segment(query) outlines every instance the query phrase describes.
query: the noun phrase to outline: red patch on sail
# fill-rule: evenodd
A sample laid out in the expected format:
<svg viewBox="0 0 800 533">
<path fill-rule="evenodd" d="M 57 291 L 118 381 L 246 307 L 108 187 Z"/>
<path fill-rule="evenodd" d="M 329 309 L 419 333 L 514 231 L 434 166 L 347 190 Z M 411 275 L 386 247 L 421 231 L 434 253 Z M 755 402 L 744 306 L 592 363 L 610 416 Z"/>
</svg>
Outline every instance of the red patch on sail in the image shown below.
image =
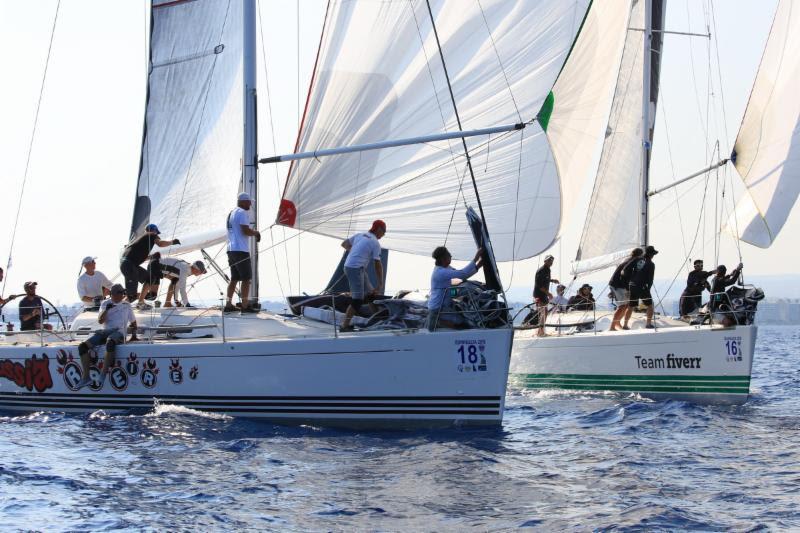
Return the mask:
<svg viewBox="0 0 800 533">
<path fill-rule="evenodd" d="M 293 202 L 284 198 L 281 200 L 279 210 L 277 221 L 279 224 L 290 227 L 294 227 L 296 220 L 297 211 Z"/>
</svg>

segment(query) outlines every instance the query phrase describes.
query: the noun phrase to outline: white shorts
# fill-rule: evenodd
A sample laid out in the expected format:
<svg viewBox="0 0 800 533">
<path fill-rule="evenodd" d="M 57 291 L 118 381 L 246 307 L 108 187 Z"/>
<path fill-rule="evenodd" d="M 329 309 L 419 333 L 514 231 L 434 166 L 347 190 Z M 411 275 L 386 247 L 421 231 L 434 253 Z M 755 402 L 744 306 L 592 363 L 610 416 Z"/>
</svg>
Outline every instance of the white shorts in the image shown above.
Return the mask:
<svg viewBox="0 0 800 533">
<path fill-rule="evenodd" d="M 618 306 L 619 305 L 627 305 L 630 299 L 630 294 L 628 290 L 623 288 L 610 287 Z"/>
</svg>

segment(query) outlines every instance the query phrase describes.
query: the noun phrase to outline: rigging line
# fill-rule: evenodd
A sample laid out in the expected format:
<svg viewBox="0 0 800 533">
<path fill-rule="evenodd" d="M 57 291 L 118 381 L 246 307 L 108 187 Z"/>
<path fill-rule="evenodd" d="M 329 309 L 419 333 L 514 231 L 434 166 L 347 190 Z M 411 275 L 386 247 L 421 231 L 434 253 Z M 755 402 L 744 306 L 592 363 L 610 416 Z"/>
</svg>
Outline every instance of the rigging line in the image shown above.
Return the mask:
<svg viewBox="0 0 800 533">
<path fill-rule="evenodd" d="M 409 7 L 416 26 L 421 45 L 421 49 L 425 58 L 425 62 L 433 90 L 434 99 L 436 99 L 437 105 L 442 122 L 443 129 L 447 132 L 447 125 L 442 104 L 439 98 L 437 90 L 428 55 L 425 47 L 416 13 L 412 4 L 413 0 L 409 0 Z M 458 175 L 459 171 L 456 161 L 456 152 L 452 145 L 452 140 L 448 138 L 447 142 L 449 150 L 445 150 L 441 148 L 433 147 L 443 151 L 448 151 L 451 153 L 454 172 Z"/>
<path fill-rule="evenodd" d="M 702 107 L 700 103 L 695 68 L 692 38 L 688 42 L 689 46 L 689 50 L 691 70 L 692 80 L 695 91 L 695 101 L 697 105 L 698 117 L 702 111 Z M 690 8 L 690 2 L 687 0 L 686 8 L 688 31 L 692 31 Z M 708 138 L 707 128 L 701 118 L 701 128 L 703 131 L 704 138 Z"/>
<path fill-rule="evenodd" d="M 301 103 L 300 76 L 300 31 L 301 27 L 300 16 L 300 0 L 296 0 L 296 78 L 297 100 L 296 110 L 297 112 L 297 131 L 301 132 L 301 117 L 300 113 Z M 301 246 L 300 239 L 297 240 L 297 259 L 298 263 L 297 274 L 298 278 L 297 280 L 298 292 L 301 292 Z M 287 266 L 288 264 L 288 253 L 287 255 Z"/>
<path fill-rule="evenodd" d="M 264 67 L 264 72 L 266 96 L 269 116 L 269 123 L 273 152 L 277 152 L 275 137 L 274 120 L 271 102 L 271 95 L 269 81 L 269 74 L 263 29 L 263 22 L 261 14 L 261 2 L 258 0 L 258 14 L 259 30 L 261 38 L 262 59 Z M 282 297 L 285 298 L 283 287 L 277 261 L 277 252 L 273 248 L 272 253 L 276 277 Z M 274 165 L 274 169 L 276 188 L 276 192 L 280 192 L 280 180 L 279 176 L 278 165 Z M 290 285 L 289 289 L 291 293 L 291 278 L 289 277 L 288 260 L 287 262 L 287 275 Z M 273 240 L 272 230 L 270 228 L 270 239 Z M 284 236 L 285 238 L 285 227 L 283 227 Z M 288 256 L 284 250 L 285 255 Z"/>
<path fill-rule="evenodd" d="M 480 0 L 476 0 L 488 33 L 493 49 L 494 50 L 509 93 L 511 99 L 520 122 L 524 122 L 517 104 L 504 66 L 498 50 L 491 30 L 488 23 L 484 9 L 482 7 Z"/>
<path fill-rule="evenodd" d="M 59 0 L 56 7 L 52 25 L 46 58 L 34 119 L 26 160 L 16 214 L 14 223 L 6 266 L 7 274 L 9 273 L 12 265 L 12 257 L 16 234 L 26 185 L 28 176 L 29 167 L 38 124 L 38 120 L 42 102 L 54 37 L 60 8 L 60 0 Z M 5 293 L 6 285 L 8 281 L 8 275 L 5 275 L 3 283 L 3 288 L 2 293 Z"/>
<path fill-rule="evenodd" d="M 661 104 L 659 107 L 661 108 L 662 120 L 664 124 L 664 129 L 666 137 L 666 142 L 673 182 L 675 180 L 675 175 L 674 162 L 671 147 L 671 143 L 669 133 L 669 128 L 667 118 L 668 114 L 666 109 L 666 105 L 664 92 L 663 89 L 660 93 Z M 686 247 L 686 239 L 683 224 L 677 188 L 674 188 L 675 198 L 675 204 L 677 208 L 682 245 L 684 250 L 684 253 L 688 255 L 688 251 Z"/>
<path fill-rule="evenodd" d="M 173 228 L 173 238 L 175 235 L 183 206 L 183 202 L 191 173 L 198 145 L 200 129 L 203 123 L 211 85 L 214 80 L 214 74 L 216 65 L 219 55 L 215 53 L 208 77 L 208 83 L 205 89 L 202 108 L 198 122 L 188 166 L 180 198 Z M 217 42 L 217 46 L 222 45 L 222 40 L 225 30 L 230 10 L 230 0 L 228 0 L 225 15 L 220 30 L 219 36 Z"/>
<path fill-rule="evenodd" d="M 447 230 L 445 234 L 444 246 L 446 246 L 454 218 L 455 213 L 458 207 L 459 198 L 463 198 L 465 204 L 466 204 L 466 200 L 463 194 L 463 181 L 466 176 L 467 169 L 466 164 L 459 180 L 459 186 L 451 213 L 449 222 Z"/>
<path fill-rule="evenodd" d="M 458 126 L 460 132 L 463 128 L 455 99 L 440 40 L 430 4 L 430 0 L 426 0 L 426 3 L 438 49 L 450 96 Z M 477 202 L 483 224 L 484 231 L 489 239 L 490 234 L 487 222 L 480 198 L 480 196 L 470 158 L 469 152 L 465 138 L 461 139 L 467 163 L 470 173 Z"/>
<path fill-rule="evenodd" d="M 514 227 L 512 243 L 512 262 L 508 285 L 508 291 L 513 285 L 516 261 L 516 250 L 517 228 L 519 208 L 520 187 L 522 168 L 522 156 L 524 136 L 524 131 L 521 131 L 518 164 L 518 173 L 517 178 L 514 217 Z M 487 142 L 487 169 L 489 156 L 488 157 L 490 138 Z M 558 243 L 562 243 L 560 239 Z M 561 249 L 559 253 L 561 254 Z"/>
</svg>

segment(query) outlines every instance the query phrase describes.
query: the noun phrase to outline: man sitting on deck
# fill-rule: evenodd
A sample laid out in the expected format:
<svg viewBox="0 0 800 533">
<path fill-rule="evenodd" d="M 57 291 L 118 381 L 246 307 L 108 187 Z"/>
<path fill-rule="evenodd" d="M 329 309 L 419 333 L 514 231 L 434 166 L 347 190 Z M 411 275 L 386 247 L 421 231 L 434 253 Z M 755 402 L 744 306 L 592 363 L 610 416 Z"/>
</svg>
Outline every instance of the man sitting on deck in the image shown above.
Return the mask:
<svg viewBox="0 0 800 533">
<path fill-rule="evenodd" d="M 482 257 L 483 249 L 478 249 L 473 259 L 467 266 L 460 270 L 456 270 L 450 266 L 452 256 L 445 246 L 440 246 L 433 251 L 432 256 L 435 260 L 435 266 L 431 278 L 431 287 L 428 304 L 428 313 L 427 326 L 430 331 L 435 331 L 438 326 L 456 327 L 464 323 L 463 316 L 454 310 L 452 304 L 451 286 L 453 279 L 465 280 L 475 274 L 482 266 Z M 440 315 L 448 315 L 446 319 Z"/>
<path fill-rule="evenodd" d="M 100 380 L 101 384 L 115 363 L 115 356 L 116 344 L 124 344 L 126 331 L 130 328 L 131 334 L 129 342 L 137 340 L 136 331 L 137 325 L 130 303 L 124 300 L 126 292 L 122 285 L 114 284 L 110 291 L 111 297 L 101 303 L 98 321 L 103 326 L 103 330 L 95 333 L 87 340 L 81 343 L 78 348 L 83 368 L 83 377 L 75 387 L 79 389 L 92 383 L 90 372 L 91 359 L 89 353 L 91 349 L 105 343 L 106 351 Z"/>
</svg>

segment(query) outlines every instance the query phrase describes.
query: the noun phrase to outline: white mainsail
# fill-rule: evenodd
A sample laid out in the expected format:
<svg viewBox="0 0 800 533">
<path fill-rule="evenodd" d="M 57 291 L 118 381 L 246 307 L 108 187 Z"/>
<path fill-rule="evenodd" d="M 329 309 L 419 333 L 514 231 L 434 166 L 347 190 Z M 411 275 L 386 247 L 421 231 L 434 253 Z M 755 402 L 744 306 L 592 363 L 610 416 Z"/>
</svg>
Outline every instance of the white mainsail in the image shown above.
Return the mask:
<svg viewBox="0 0 800 533">
<path fill-rule="evenodd" d="M 658 94 L 658 80 L 660 69 L 660 54 L 663 38 L 659 30 L 663 29 L 665 1 L 652 1 L 652 27 L 654 31 L 652 40 L 651 73 L 644 73 L 644 20 L 645 0 L 635 0 L 631 6 L 630 21 L 621 63 L 618 73 L 613 103 L 593 190 L 577 256 L 573 269 L 576 274 L 607 267 L 629 253 L 631 248 L 642 245 L 644 232 L 638 217 L 642 200 L 642 121 L 643 79 L 645 75 L 651 76 L 650 117 L 654 118 Z M 654 120 L 651 120 L 648 137 L 652 143 Z"/>
<path fill-rule="evenodd" d="M 426 2 L 364 0 L 357 2 L 330 2 L 297 152 L 459 131 Z M 408 146 L 294 162 L 289 173 L 278 223 L 338 238 L 369 226 L 374 218 L 386 220 L 389 230 L 383 242 L 391 249 L 427 255 L 435 246 L 445 243 L 457 259 L 474 254 L 473 237 L 461 216 L 454 216 L 454 208 L 476 204 L 461 141 Z M 540 0 L 442 0 L 430 2 L 463 130 L 530 121 L 538 115 L 563 65 L 586 13 L 588 1 Z M 546 134 L 537 122 L 522 130 L 490 138 L 474 138 L 467 142 L 497 260 L 523 259 L 539 253 L 553 242 L 561 224 L 561 192 L 556 167 Z"/>
<path fill-rule="evenodd" d="M 728 223 L 729 229 L 738 230 L 741 240 L 763 248 L 771 245 L 786 221 L 800 192 L 800 89 L 800 5 L 790 0 L 780 0 L 734 149 L 736 168 L 746 184 L 747 192 L 740 201 L 732 218 Z"/>
<path fill-rule="evenodd" d="M 242 58 L 243 32 L 242 1 L 195 0 L 191 1 L 153 0 L 152 7 L 148 93 L 137 195 L 131 231 L 131 237 L 139 236 L 147 223 L 155 223 L 167 237 L 181 237 L 183 251 L 224 241 L 225 216 L 234 202 L 240 181 L 243 138 Z"/>
</svg>

